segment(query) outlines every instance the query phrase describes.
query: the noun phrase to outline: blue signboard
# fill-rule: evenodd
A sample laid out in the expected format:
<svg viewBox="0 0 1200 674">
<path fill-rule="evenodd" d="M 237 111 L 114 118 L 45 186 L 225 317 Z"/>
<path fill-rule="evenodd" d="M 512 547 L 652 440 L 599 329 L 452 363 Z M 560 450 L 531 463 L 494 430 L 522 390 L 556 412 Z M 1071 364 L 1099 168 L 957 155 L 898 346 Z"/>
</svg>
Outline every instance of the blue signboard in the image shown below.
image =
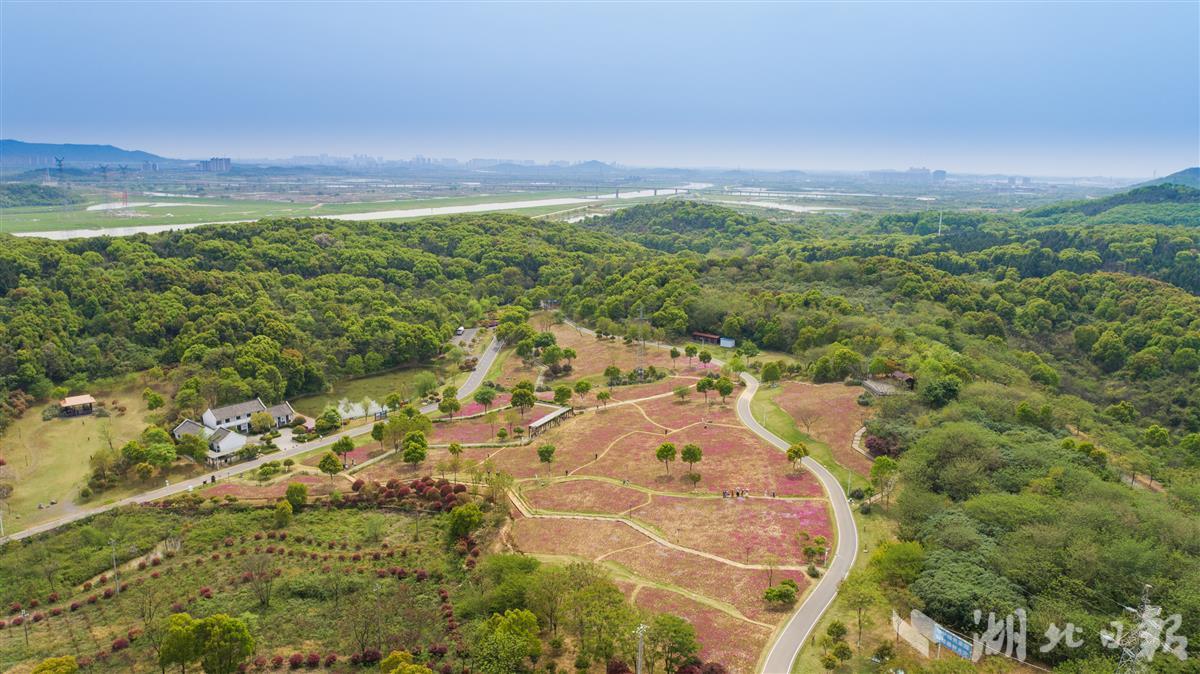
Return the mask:
<svg viewBox="0 0 1200 674">
<path fill-rule="evenodd" d="M 933 641 L 944 646 L 963 658 L 970 660 L 972 657 L 973 646 L 971 641 L 945 630 L 942 626 L 935 624 L 933 632 Z"/>
</svg>

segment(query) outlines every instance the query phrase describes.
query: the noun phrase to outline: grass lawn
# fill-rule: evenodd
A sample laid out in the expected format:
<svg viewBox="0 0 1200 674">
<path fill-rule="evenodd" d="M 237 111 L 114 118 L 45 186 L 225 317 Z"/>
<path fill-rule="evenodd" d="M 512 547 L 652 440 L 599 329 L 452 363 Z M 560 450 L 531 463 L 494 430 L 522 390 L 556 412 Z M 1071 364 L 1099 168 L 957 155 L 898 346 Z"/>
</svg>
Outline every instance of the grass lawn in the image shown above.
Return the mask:
<svg viewBox="0 0 1200 674">
<path fill-rule="evenodd" d="M 85 485 L 90 472 L 88 457 L 107 442 L 118 448 L 141 433 L 148 424 L 146 417 L 149 412 L 140 394 L 145 385 L 128 381 L 119 386 L 91 389 L 91 393 L 106 404 L 112 415 L 104 418 L 95 415 L 42 421 L 41 411 L 49 401 L 40 401 L 32 407 L 4 433 L 2 451 L 7 464 L 0 472 L 15 485 L 12 495 L 5 503 L 5 533 L 12 533 L 42 521 L 67 514 L 77 508 L 76 501 L 80 488 Z M 131 485 L 128 489 L 107 491 L 92 499 L 96 504 L 145 489 L 145 485 Z M 58 501 L 57 505 L 38 510 L 38 503 L 48 504 L 52 500 Z M 113 406 L 114 400 L 128 409 L 120 414 Z"/>
<path fill-rule="evenodd" d="M 893 640 L 893 633 L 890 626 L 890 607 L 882 600 L 865 612 L 861 650 L 856 647 L 858 635 L 857 612 L 844 605 L 840 596 L 835 599 L 816 626 L 810 638 L 793 665 L 792 674 L 824 671 L 819 659 L 823 652 L 819 643 L 829 624 L 835 620 L 841 621 L 848 628 L 847 641 L 856 651 L 855 657 L 834 671 L 843 672 L 875 671 L 875 666 L 870 662 L 871 654 L 884 640 Z M 870 515 L 855 514 L 861 548 L 855 561 L 854 570 L 862 569 L 867 566 L 871 555 L 884 542 L 895 540 L 896 521 L 887 513 L 876 507 Z M 904 655 L 906 647 L 899 644 L 897 652 Z"/>
<path fill-rule="evenodd" d="M 867 478 L 847 468 L 835 460 L 828 445 L 804 433 L 798 429 L 794 420 L 775 403 L 774 398 L 784 389 L 761 387 L 751 402 L 751 411 L 756 420 L 769 430 L 790 443 L 800 441 L 808 447 L 811 457 L 823 465 L 841 479 L 844 488 L 848 479 L 851 489 L 869 487 L 869 482 Z"/>
</svg>

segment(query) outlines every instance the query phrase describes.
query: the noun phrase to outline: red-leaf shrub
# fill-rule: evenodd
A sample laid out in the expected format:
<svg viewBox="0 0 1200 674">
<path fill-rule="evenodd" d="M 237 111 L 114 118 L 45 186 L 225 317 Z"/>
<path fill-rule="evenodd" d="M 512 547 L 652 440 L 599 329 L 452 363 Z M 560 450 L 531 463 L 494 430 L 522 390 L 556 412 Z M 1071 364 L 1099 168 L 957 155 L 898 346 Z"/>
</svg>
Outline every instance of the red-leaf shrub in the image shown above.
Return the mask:
<svg viewBox="0 0 1200 674">
<path fill-rule="evenodd" d="M 62 608 L 57 606 L 50 609 L 50 615 L 55 617 L 60 616 L 63 612 Z"/>
<path fill-rule="evenodd" d="M 14 614 L 20 612 L 22 608 L 21 604 L 17 602 L 12 602 L 9 607 L 10 614 Z"/>
<path fill-rule="evenodd" d="M 135 641 L 142 634 L 142 630 L 137 628 L 133 628 L 128 631 L 127 636 L 130 642 Z"/>
<path fill-rule="evenodd" d="M 105 589 L 102 596 L 106 599 L 111 599 L 115 594 L 114 589 L 110 587 Z"/>
<path fill-rule="evenodd" d="M 59 601 L 59 593 L 53 592 L 47 597 L 47 601 L 52 603 Z"/>
<path fill-rule="evenodd" d="M 337 655 L 330 653 L 332 654 L 327 655 L 324 661 L 325 668 L 330 668 L 337 663 Z"/>
<path fill-rule="evenodd" d="M 81 605 L 79 601 L 74 601 L 69 605 L 69 610 L 73 612 L 79 610 L 80 607 L 81 609 Z"/>
<path fill-rule="evenodd" d="M 184 610 L 184 605 L 178 602 L 172 603 L 171 610 L 172 613 L 182 613 Z"/>
<path fill-rule="evenodd" d="M 89 581 L 83 584 L 82 588 L 85 592 L 86 591 L 90 590 L 92 587 L 92 583 Z"/>
<path fill-rule="evenodd" d="M 362 489 L 365 484 L 363 479 L 359 478 L 354 481 L 351 487 L 354 492 L 358 492 Z"/>
<path fill-rule="evenodd" d="M 256 669 L 265 669 L 268 662 L 266 656 L 258 656 L 254 661 L 254 665 Z"/>
<path fill-rule="evenodd" d="M 87 597 L 86 602 L 89 604 L 96 604 L 99 598 L 98 595 L 92 594 Z"/>
<path fill-rule="evenodd" d="M 151 566 L 155 566 L 155 567 L 159 566 L 163 563 L 163 559 L 160 557 L 153 557 L 150 561 Z"/>
<path fill-rule="evenodd" d="M 360 663 L 366 666 L 377 664 L 382 658 L 380 651 L 373 649 L 367 649 L 360 654 Z"/>
<path fill-rule="evenodd" d="M 299 669 L 303 666 L 304 662 L 304 656 L 299 653 L 293 653 L 289 658 L 289 667 L 294 670 Z"/>
<path fill-rule="evenodd" d="M 31 621 L 34 623 L 39 623 L 45 619 L 45 615 L 41 612 L 34 612 L 31 617 Z"/>
<path fill-rule="evenodd" d="M 308 669 L 315 669 L 320 665 L 321 661 L 321 657 L 318 653 L 312 652 L 307 655 L 305 662 Z"/>
<path fill-rule="evenodd" d="M 124 638 L 118 638 L 112 642 L 111 649 L 112 652 L 117 652 L 129 647 L 129 641 Z"/>
<path fill-rule="evenodd" d="M 14 627 L 21 626 L 24 622 L 24 617 L 18 616 L 11 619 L 10 624 Z"/>
<path fill-rule="evenodd" d="M 277 655 L 272 658 L 272 669 L 279 669 L 283 665 L 284 659 L 282 655 Z"/>
</svg>

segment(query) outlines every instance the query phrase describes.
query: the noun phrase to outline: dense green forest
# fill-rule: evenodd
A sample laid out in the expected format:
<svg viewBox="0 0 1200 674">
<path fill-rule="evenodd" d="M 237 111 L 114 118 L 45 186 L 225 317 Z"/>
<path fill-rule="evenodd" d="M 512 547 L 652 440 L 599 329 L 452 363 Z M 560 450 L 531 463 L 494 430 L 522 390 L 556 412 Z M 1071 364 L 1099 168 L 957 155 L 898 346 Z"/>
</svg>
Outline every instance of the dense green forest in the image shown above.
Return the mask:
<svg viewBox="0 0 1200 674">
<path fill-rule="evenodd" d="M 82 202 L 83 198 L 76 192 L 63 188 L 30 183 L 0 183 L 0 208 L 72 204 Z"/>
<path fill-rule="evenodd" d="M 1154 600 L 1182 616 L 1189 637 L 1200 639 L 1200 434 L 1200 205 L 1187 189 L 1168 186 L 1112 199 L 1094 214 L 1072 205 L 1030 213 L 910 213 L 840 216 L 818 215 L 785 225 L 686 200 L 632 207 L 590 224 L 549 226 L 520 216 L 488 214 L 387 223 L 292 220 L 208 227 L 168 234 L 60 242 L 6 237 L 0 253 L 0 381 L 6 389 L 43 396 L 59 383 L 78 390 L 91 378 L 167 365 L 184 384 L 174 403 L 181 409 L 253 394 L 272 401 L 321 388 L 332 379 L 436 357 L 455 325 L 470 323 L 494 307 L 559 299 L 564 313 L 608 332 L 621 333 L 641 314 L 663 338 L 704 329 L 797 357 L 792 373 L 817 381 L 839 381 L 902 368 L 917 375 L 917 395 L 886 399 L 868 426 L 868 447 L 898 458 L 905 480 L 894 507 L 904 540 L 875 563 L 892 604 L 922 607 L 936 618 L 968 630 L 970 607 L 1029 608 L 1036 627 L 1070 620 L 1089 629 L 1105 626 L 1150 583 Z M 1107 225 L 1091 219 L 1165 206 L 1179 209 L 1179 223 L 1136 218 Z M 1077 662 L 1110 654 L 1086 649 L 1069 653 Z"/>
</svg>

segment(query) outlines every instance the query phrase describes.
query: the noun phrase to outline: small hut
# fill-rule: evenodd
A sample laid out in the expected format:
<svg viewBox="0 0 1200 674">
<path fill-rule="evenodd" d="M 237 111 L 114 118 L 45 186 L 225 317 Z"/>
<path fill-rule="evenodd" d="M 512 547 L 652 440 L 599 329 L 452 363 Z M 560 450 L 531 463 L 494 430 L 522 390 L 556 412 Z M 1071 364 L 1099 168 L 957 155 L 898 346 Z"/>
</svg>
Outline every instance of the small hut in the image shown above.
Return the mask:
<svg viewBox="0 0 1200 674">
<path fill-rule="evenodd" d="M 84 393 L 83 395 L 69 396 L 59 401 L 59 405 L 61 412 L 64 416 L 75 416 L 91 414 L 97 401 L 90 395 Z"/>
</svg>

